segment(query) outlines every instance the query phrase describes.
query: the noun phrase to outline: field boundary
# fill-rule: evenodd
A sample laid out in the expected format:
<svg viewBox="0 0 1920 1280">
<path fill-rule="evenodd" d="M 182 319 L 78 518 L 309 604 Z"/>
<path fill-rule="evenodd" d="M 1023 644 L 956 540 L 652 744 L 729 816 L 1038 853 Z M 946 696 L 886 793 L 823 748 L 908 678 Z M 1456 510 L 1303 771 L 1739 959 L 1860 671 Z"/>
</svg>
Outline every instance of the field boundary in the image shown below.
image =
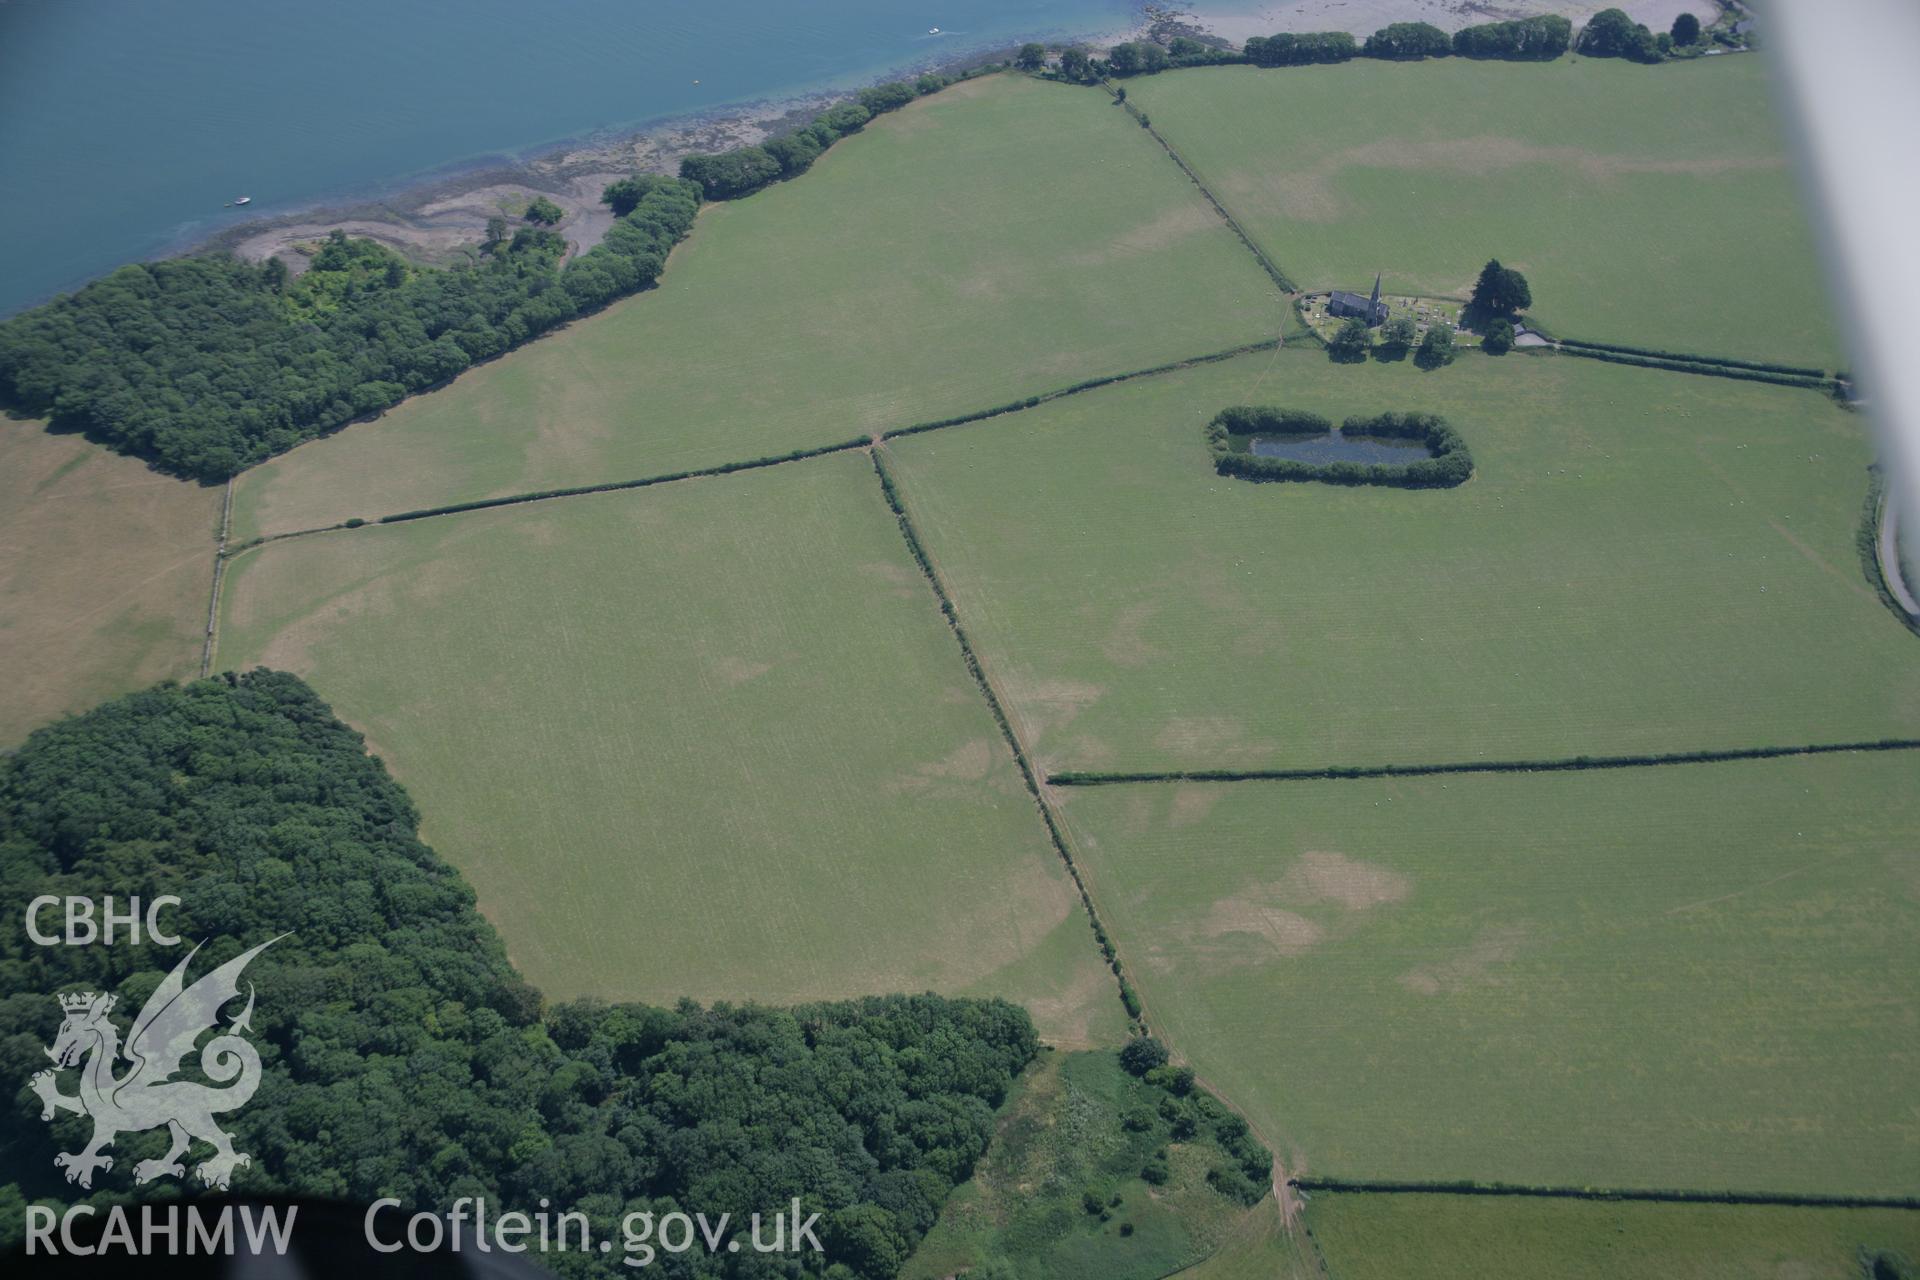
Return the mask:
<svg viewBox="0 0 1920 1280">
<path fill-rule="evenodd" d="M 1590 344 L 1582 344 L 1556 338 L 1553 349 L 1563 355 L 1596 360 L 1628 366 L 1754 382 L 1791 388 L 1822 391 L 1831 394 L 1839 389 L 1838 381 L 1824 375 L 1808 376 L 1748 367 L 1743 362 L 1721 361 L 1703 357 L 1657 357 Z"/>
<path fill-rule="evenodd" d="M 1200 177 L 1197 172 L 1159 131 L 1152 126 L 1149 117 L 1119 93 L 1109 81 L 1102 77 L 1100 84 L 1143 130 L 1150 135 L 1189 179 L 1256 260 L 1275 285 L 1290 299 L 1300 292 L 1299 288 L 1233 215 Z"/>
<path fill-rule="evenodd" d="M 1242 344 L 1238 346 L 1145 368 L 1092 378 L 1061 388 L 990 408 L 887 430 L 878 435 L 877 440 L 885 441 L 982 421 L 1030 409 L 1055 400 L 1125 382 L 1162 375 L 1262 351 L 1277 350 L 1283 346 L 1283 339 L 1273 338 Z"/>
<path fill-rule="evenodd" d="M 1413 1195 L 1436 1194 L 1672 1203 L 1694 1203 L 1817 1208 L 1868 1208 L 1920 1210 L 1920 1196 L 1867 1196 L 1727 1190 L 1585 1187 L 1470 1181 L 1363 1180 L 1334 1177 L 1307 1176 L 1295 1179 L 1292 1185 L 1301 1190 L 1345 1194 Z"/>
<path fill-rule="evenodd" d="M 980 422 L 1030 409 L 1063 398 L 1130 381 L 1159 376 L 1259 352 L 1281 349 L 1282 339 L 1272 337 L 1139 369 L 1101 375 L 1017 400 L 952 416 L 884 430 L 872 435 L 758 458 L 617 481 L 525 492 L 407 510 L 370 519 L 356 517 L 321 526 L 260 535 L 222 553 L 228 555 L 277 541 L 322 533 L 378 526 L 549 500 L 636 489 L 769 467 L 839 453 L 867 449 L 879 442 Z"/>
<path fill-rule="evenodd" d="M 216 542 L 210 592 L 208 618 L 199 667 L 199 675 L 202 679 L 209 675 L 216 647 L 219 604 L 228 554 L 227 545 L 230 534 L 235 478 L 230 476 L 225 483 L 220 523 L 216 533 Z"/>
<path fill-rule="evenodd" d="M 1863 741 L 1718 749 L 1652 754 L 1574 757 L 1542 760 L 1480 761 L 1260 770 L 1212 769 L 1132 772 L 1064 771 L 1047 776 L 1048 786 L 1089 786 L 1179 782 L 1306 781 L 1425 776 L 1451 774 L 1568 772 L 1721 763 L 1830 754 L 1888 752 L 1920 750 L 1920 739 L 1889 739 Z"/>
<path fill-rule="evenodd" d="M 1043 785 L 988 678 L 947 591 L 906 510 L 892 476 L 877 446 L 870 455 L 884 500 L 895 517 L 908 551 L 933 591 L 942 614 L 961 651 L 966 668 L 980 692 L 1014 758 L 1024 784 L 1036 806 L 1052 846 L 1073 880 L 1100 950 L 1116 980 L 1121 1001 L 1130 1019 L 1141 1020 L 1142 1004 L 1121 963 L 1116 947 L 1101 921 L 1090 892 L 1043 791 Z"/>
</svg>

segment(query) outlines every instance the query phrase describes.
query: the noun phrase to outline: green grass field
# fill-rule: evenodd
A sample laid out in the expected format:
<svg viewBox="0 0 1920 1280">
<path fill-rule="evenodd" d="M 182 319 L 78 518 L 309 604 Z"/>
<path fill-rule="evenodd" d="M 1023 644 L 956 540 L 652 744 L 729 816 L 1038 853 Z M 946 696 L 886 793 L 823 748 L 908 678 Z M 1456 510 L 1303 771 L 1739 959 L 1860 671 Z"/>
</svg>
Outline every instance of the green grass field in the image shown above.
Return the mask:
<svg viewBox="0 0 1920 1280">
<path fill-rule="evenodd" d="M 1920 1213 L 1905 1211 L 1583 1202 L 1431 1195 L 1316 1195 L 1304 1218 L 1335 1280 L 1536 1280 L 1543 1275 L 1568 1280 L 1872 1280 L 1859 1263 L 1859 1250 L 1890 1251 L 1920 1260 Z"/>
<path fill-rule="evenodd" d="M 704 212 L 690 241 L 675 253 L 659 288 L 463 376 L 449 387 L 246 473 L 237 496 L 236 535 L 242 538 L 485 496 L 627 479 L 778 453 L 995 405 L 1098 375 L 1144 367 L 1272 336 L 1288 305 L 1162 150 L 1100 93 L 997 76 L 950 89 L 883 118 L 834 148 L 800 179 Z"/>
<path fill-rule="evenodd" d="M 1391 781 L 1133 785 L 1057 792 L 1079 861 L 1155 1026 L 1218 1092 L 1241 1107 L 1297 1175 L 1904 1196 L 1920 1192 L 1920 1140 L 1910 1084 L 1920 1066 L 1920 1001 L 1910 980 L 1920 955 L 1920 756 L 1898 753 L 1545 775 L 1483 775 Z"/>
<path fill-rule="evenodd" d="M 1208 1187 L 1207 1171 L 1228 1160 L 1209 1137 L 1171 1143 L 1167 1122 L 1154 1111 L 1164 1091 L 1125 1074 L 1112 1052 L 1049 1054 L 1028 1071 L 1000 1115 L 992 1147 L 970 1180 L 956 1192 L 902 1274 L 902 1280 L 940 1280 L 1001 1259 L 1016 1266 L 1019 1276 L 1063 1280 L 1157 1280 L 1210 1255 L 1246 1231 L 1250 1210 Z M 1138 1175 L 1155 1152 L 1165 1152 L 1171 1175 L 1163 1185 L 1150 1185 Z M 1091 1190 L 1106 1205 L 1105 1218 L 1087 1212 L 1082 1196 Z M 1139 1131 L 1126 1127 L 1128 1114 L 1151 1113 L 1151 1123 Z"/>
<path fill-rule="evenodd" d="M 136 460 L 107 453 L 77 436 L 48 434 L 37 422 L 0 421 L 0 749 L 15 746 L 41 724 L 163 679 L 196 675 L 205 633 L 222 492 L 153 473 Z"/>
<path fill-rule="evenodd" d="M 1768 103 L 1766 64 L 1758 57 L 1723 57 L 1654 69 L 1608 60 L 1564 59 L 1548 64 L 1487 63 L 1453 59 L 1404 64 L 1358 61 L 1340 66 L 1278 70 L 1213 68 L 1163 74 L 1131 83 L 1129 95 L 1301 288 L 1364 288 L 1380 270 L 1391 292 L 1464 295 L 1490 256 L 1527 273 L 1540 322 L 1572 336 L 1705 353 L 1831 365 L 1841 357 L 1781 128 Z"/>
<path fill-rule="evenodd" d="M 1872 455 L 1866 422 L 1816 393 L 1627 368 L 1557 356 L 1469 357 L 1430 375 L 1403 363 L 1336 366 L 1315 350 L 1287 349 L 1089 393 L 1001 419 L 888 443 L 906 501 L 1029 748 L 1047 770 L 1303 767 L 1570 756 L 1913 736 L 1920 731 L 1920 647 L 1874 597 L 1854 546 Z M 1248 482 L 1214 475 L 1200 429 L 1224 405 L 1295 405 L 1335 417 L 1386 409 L 1442 412 L 1466 437 L 1478 470 L 1469 484 L 1441 492 Z"/>
<path fill-rule="evenodd" d="M 1045 1035 L 1073 1044 L 1117 1037 L 1124 1016 L 1076 895 L 927 588 L 907 554 L 866 457 L 852 454 L 732 477 L 272 543 L 234 561 L 223 600 L 220 668 L 267 664 L 302 674 L 386 759 L 423 809 L 423 836 L 468 877 L 522 972 L 551 997 L 785 1001 L 904 989 L 1004 995 L 1028 1003 Z"/>
</svg>

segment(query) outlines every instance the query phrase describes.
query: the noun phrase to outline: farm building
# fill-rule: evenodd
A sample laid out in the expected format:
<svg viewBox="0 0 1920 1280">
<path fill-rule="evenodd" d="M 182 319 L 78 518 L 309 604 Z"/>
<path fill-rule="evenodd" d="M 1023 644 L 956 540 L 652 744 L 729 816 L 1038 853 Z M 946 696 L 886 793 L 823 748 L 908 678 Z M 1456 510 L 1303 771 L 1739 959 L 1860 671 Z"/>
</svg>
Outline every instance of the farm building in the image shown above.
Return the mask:
<svg viewBox="0 0 1920 1280">
<path fill-rule="evenodd" d="M 1367 297 L 1344 291 L 1336 290 L 1331 293 L 1328 306 L 1329 315 L 1339 317 L 1357 317 L 1363 319 L 1370 328 L 1380 326 L 1387 318 L 1388 308 L 1380 299 L 1381 280 L 1378 273 L 1371 296 Z"/>
</svg>

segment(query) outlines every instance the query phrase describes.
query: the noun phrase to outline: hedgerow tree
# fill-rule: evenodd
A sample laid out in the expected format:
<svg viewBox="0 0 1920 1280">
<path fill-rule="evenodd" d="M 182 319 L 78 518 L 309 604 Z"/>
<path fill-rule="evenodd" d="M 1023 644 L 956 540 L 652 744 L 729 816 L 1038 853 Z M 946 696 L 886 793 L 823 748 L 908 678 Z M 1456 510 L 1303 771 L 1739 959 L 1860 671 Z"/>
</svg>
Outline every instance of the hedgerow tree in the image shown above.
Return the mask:
<svg viewBox="0 0 1920 1280">
<path fill-rule="evenodd" d="M 1421 341 L 1415 355 L 1415 364 L 1424 369 L 1436 369 L 1451 364 L 1455 357 L 1456 351 L 1453 331 L 1444 324 L 1434 323 L 1428 329 Z"/>
<path fill-rule="evenodd" d="M 1398 359 L 1404 357 L 1413 346 L 1417 337 L 1417 325 L 1411 317 L 1402 315 L 1389 320 L 1381 327 L 1378 353 L 1382 359 Z"/>
<path fill-rule="evenodd" d="M 1088 76 L 1090 68 L 1090 60 L 1086 50 L 1076 47 L 1072 47 L 1063 51 L 1060 56 L 1059 66 L 1062 76 L 1066 79 L 1073 81 L 1085 80 Z"/>
<path fill-rule="evenodd" d="M 1372 343 L 1371 331 L 1360 318 L 1348 318 L 1328 344 L 1330 360 L 1342 363 L 1353 363 L 1365 360 Z"/>
<path fill-rule="evenodd" d="M 1701 28 L 1698 18 L 1692 13 L 1683 11 L 1674 20 L 1670 33 L 1673 43 L 1682 46 L 1689 46 L 1698 42 L 1701 32 Z"/>
<path fill-rule="evenodd" d="M 1515 330 L 1511 321 L 1504 317 L 1497 317 L 1486 325 L 1481 344 L 1483 351 L 1490 355 L 1502 355 L 1511 350 L 1514 342 Z"/>
<path fill-rule="evenodd" d="M 1167 1064 L 1169 1053 L 1165 1046 L 1152 1036 L 1140 1036 L 1129 1041 L 1120 1052 L 1121 1065 L 1134 1076 L 1144 1076 L 1150 1071 Z"/>
<path fill-rule="evenodd" d="M 1039 70 L 1045 64 L 1046 52 L 1044 45 L 1037 42 L 1029 42 L 1022 45 L 1015 58 L 1015 63 L 1018 68 L 1031 72 Z"/>
</svg>

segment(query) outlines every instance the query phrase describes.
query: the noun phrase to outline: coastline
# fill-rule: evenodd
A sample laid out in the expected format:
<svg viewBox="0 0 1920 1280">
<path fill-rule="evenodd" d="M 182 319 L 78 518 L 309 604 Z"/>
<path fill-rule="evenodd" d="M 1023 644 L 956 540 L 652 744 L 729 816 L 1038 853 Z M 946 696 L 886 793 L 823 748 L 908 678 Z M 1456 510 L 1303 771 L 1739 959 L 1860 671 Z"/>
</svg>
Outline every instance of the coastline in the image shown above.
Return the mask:
<svg viewBox="0 0 1920 1280">
<path fill-rule="evenodd" d="M 798 125 L 869 84 L 931 72 L 947 74 L 1010 57 L 1019 43 L 1002 41 L 905 63 L 857 84 L 781 95 L 655 118 L 629 128 L 583 134 L 516 153 L 480 157 L 393 177 L 389 182 L 180 239 L 137 261 L 222 251 L 256 263 L 278 255 L 295 274 L 304 269 L 312 245 L 335 228 L 380 242 L 419 263 L 439 266 L 469 259 L 496 214 L 515 224 L 530 200 L 540 195 L 561 206 L 564 216 L 555 226 L 576 255 L 597 245 L 614 220 L 598 199 L 605 184 L 637 172 L 674 173 L 682 156 L 754 144 Z M 1137 4 L 1125 26 L 1101 31 L 1034 33 L 1054 44 L 1076 43 L 1097 51 L 1130 39 L 1192 35 L 1213 43 L 1239 45 L 1251 36 L 1286 31 L 1340 29 L 1363 35 L 1392 21 L 1426 21 L 1449 30 L 1473 23 L 1554 11 L 1581 21 L 1605 5 L 1602 0 L 1244 0 L 1167 0 Z M 1664 27 L 1683 9 L 1708 17 L 1717 10 L 1713 0 L 1629 0 L 1621 6 L 1637 19 Z M 51 300 L 42 298 L 8 310 L 9 315 Z"/>
<path fill-rule="evenodd" d="M 501 214 L 514 223 L 529 200 L 541 195 L 561 206 L 565 216 L 552 228 L 567 239 L 574 255 L 594 247 L 614 222 L 598 198 L 605 185 L 635 173 L 673 173 L 684 155 L 752 145 L 807 122 L 825 108 L 850 99 L 865 86 L 927 73 L 950 74 L 985 63 L 1010 60 L 1018 43 L 973 46 L 892 68 L 857 85 L 782 95 L 658 118 L 627 129 L 596 132 L 538 147 L 516 156 L 498 155 L 400 177 L 378 194 L 327 201 L 244 222 L 174 244 L 148 260 L 195 253 L 228 252 L 255 264 L 277 255 L 297 274 L 307 263 L 307 247 L 337 227 L 353 236 L 374 239 L 420 263 L 436 266 L 467 259 L 484 235 L 488 218 Z M 1100 49 L 1146 32 L 1157 10 L 1142 3 L 1125 29 L 1077 34 L 1066 39 Z"/>
</svg>

